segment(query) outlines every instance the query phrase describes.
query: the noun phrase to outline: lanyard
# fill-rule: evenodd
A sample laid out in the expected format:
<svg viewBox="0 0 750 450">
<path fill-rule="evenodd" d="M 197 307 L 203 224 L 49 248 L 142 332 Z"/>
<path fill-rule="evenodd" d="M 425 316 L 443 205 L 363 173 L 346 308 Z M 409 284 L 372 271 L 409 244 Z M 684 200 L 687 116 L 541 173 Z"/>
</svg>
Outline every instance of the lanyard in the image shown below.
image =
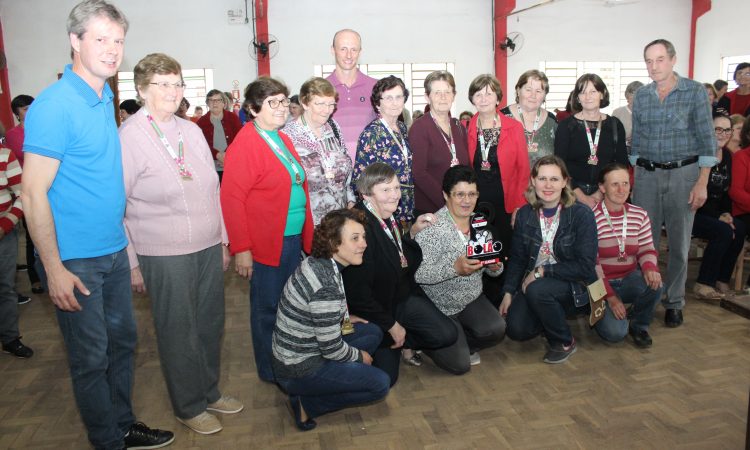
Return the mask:
<svg viewBox="0 0 750 450">
<path fill-rule="evenodd" d="M 343 318 L 341 328 L 344 335 L 353 333 L 354 329 L 350 319 L 350 315 L 348 309 L 344 284 L 343 279 L 338 269 L 336 261 L 331 257 L 331 260 L 337 283 L 343 294 L 343 300 L 340 307 L 343 314 Z"/>
<path fill-rule="evenodd" d="M 592 142 L 592 139 L 590 129 L 588 125 L 588 121 L 584 118 L 582 119 L 584 123 L 586 134 L 587 139 L 590 151 L 590 154 L 588 158 L 587 163 L 593 165 L 597 165 L 598 163 L 597 150 L 598 152 L 598 145 L 601 133 L 602 123 L 601 115 L 600 115 L 597 126 L 595 138 Z"/>
<path fill-rule="evenodd" d="M 612 221 L 609 213 L 603 200 L 601 204 L 603 214 L 617 241 L 618 245 L 618 261 L 625 261 L 626 257 L 625 251 L 625 247 L 627 231 L 627 208 L 623 206 L 622 233 L 621 231 L 622 236 L 620 237 L 618 236 Z"/>
<path fill-rule="evenodd" d="M 393 234 L 381 217 L 376 212 L 373 207 L 368 201 L 364 201 L 365 208 L 375 216 L 383 230 L 390 239 L 398 251 L 402 268 L 408 267 L 408 263 L 405 257 L 403 250 L 401 236 L 395 219 L 391 214 L 390 221 L 393 228 Z"/>
<path fill-rule="evenodd" d="M 485 144 L 484 134 L 482 129 L 481 120 L 478 118 L 477 122 L 478 126 L 478 132 L 480 144 L 480 148 L 482 159 L 482 164 L 481 166 L 483 170 L 489 169 L 489 165 L 488 158 L 489 149 L 496 140 L 493 137 L 489 142 Z M 493 117 L 493 128 L 499 128 L 501 132 L 501 123 L 499 122 L 497 114 Z M 497 141 L 499 146 L 499 132 Z M 499 154 L 499 148 L 498 151 Z"/>
<path fill-rule="evenodd" d="M 284 153 L 277 143 L 272 140 L 265 130 L 261 129 L 254 121 L 254 125 L 256 129 L 261 136 L 266 142 L 279 156 L 283 160 L 289 163 L 293 171 L 295 176 L 294 181 L 297 185 L 301 185 L 303 181 L 302 177 L 297 167 L 296 167 L 294 158 L 289 154 Z"/>
<path fill-rule="evenodd" d="M 528 131 L 520 104 L 517 107 L 518 114 L 521 119 L 522 124 L 524 128 L 527 143 L 528 151 L 532 152 L 536 152 L 538 149 L 538 144 L 534 143 L 535 137 L 538 130 L 541 114 L 541 108 L 538 108 L 536 118 L 535 118 L 532 132 Z"/>
<path fill-rule="evenodd" d="M 398 146 L 402 153 L 405 166 L 407 166 L 408 160 L 408 155 L 409 151 L 408 146 L 400 132 L 398 136 L 402 138 L 400 140 L 394 132 L 390 127 L 386 121 L 386 120 L 381 117 L 380 120 L 383 125 L 389 133 Z"/>
<path fill-rule="evenodd" d="M 544 216 L 543 208 L 539 208 L 539 217 L 542 239 L 542 244 L 540 251 L 544 256 L 552 256 L 552 244 L 557 230 L 559 226 L 560 216 L 562 205 L 559 204 L 554 216 L 550 218 Z"/>
<path fill-rule="evenodd" d="M 468 245 L 470 238 L 470 237 L 463 233 L 460 229 L 458 225 L 450 212 L 446 207 L 446 212 L 452 223 L 454 228 L 456 231 L 462 244 L 464 245 Z M 471 223 L 470 225 L 469 224 L 471 230 Z M 471 233 L 469 230 L 469 234 Z"/>
<path fill-rule="evenodd" d="M 175 153 L 174 149 L 158 126 L 153 118 L 144 107 L 143 109 L 144 113 L 155 132 L 170 155 L 175 161 L 177 165 L 179 173 L 185 181 L 192 179 L 192 174 L 186 169 L 184 154 L 184 143 L 181 131 L 178 128 L 178 152 Z"/>
<path fill-rule="evenodd" d="M 456 154 L 456 150 L 455 145 L 452 138 L 452 129 L 450 119 L 449 120 L 449 129 L 448 136 L 445 134 L 432 113 L 430 110 L 430 116 L 438 130 L 440 135 L 443 139 L 451 154 L 451 167 L 459 164 Z"/>
<path fill-rule="evenodd" d="M 318 153 L 320 154 L 326 179 L 332 179 L 336 176 L 334 172 L 336 163 L 336 157 L 335 152 L 337 147 L 334 143 L 334 135 L 324 124 L 321 128 L 321 137 L 319 138 L 315 135 L 311 128 L 302 114 L 300 119 L 304 127 L 308 130 L 309 134 L 318 145 Z"/>
</svg>

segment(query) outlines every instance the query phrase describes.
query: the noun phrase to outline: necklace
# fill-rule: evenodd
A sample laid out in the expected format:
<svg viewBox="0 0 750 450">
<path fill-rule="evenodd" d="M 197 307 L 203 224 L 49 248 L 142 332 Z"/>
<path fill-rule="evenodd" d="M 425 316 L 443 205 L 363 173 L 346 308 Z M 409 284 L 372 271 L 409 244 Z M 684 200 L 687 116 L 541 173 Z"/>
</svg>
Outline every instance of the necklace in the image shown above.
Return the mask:
<svg viewBox="0 0 750 450">
<path fill-rule="evenodd" d="M 456 150 L 455 145 L 452 138 L 452 131 L 451 124 L 449 118 L 449 131 L 446 138 L 446 134 L 439 125 L 435 117 L 430 110 L 430 115 L 435 125 L 438 129 L 439 133 L 443 139 L 449 150 L 451 155 L 451 161 L 450 166 L 452 167 L 460 164 L 456 154 Z"/>
<path fill-rule="evenodd" d="M 320 127 L 320 137 L 316 136 L 312 129 L 302 114 L 300 118 L 302 124 L 309 132 L 317 146 L 318 153 L 321 157 L 321 161 L 325 178 L 330 181 L 335 180 L 335 169 L 336 159 L 335 150 L 336 146 L 334 142 L 333 133 L 326 129 L 325 124 Z"/>
<path fill-rule="evenodd" d="M 261 136 L 266 142 L 277 154 L 280 158 L 288 163 L 291 167 L 294 174 L 294 181 L 297 185 L 301 185 L 303 181 L 302 175 L 300 173 L 299 169 L 295 166 L 296 161 L 294 159 L 290 154 L 284 153 L 277 143 L 272 140 L 265 130 L 261 129 L 257 124 L 258 123 L 253 122 L 256 129 Z"/>
<path fill-rule="evenodd" d="M 588 124 L 588 120 L 585 119 L 581 113 L 581 120 L 583 120 L 590 152 L 590 154 L 586 162 L 591 165 L 597 165 L 598 163 L 597 150 L 598 152 L 598 145 L 601 133 L 602 124 L 601 113 L 599 116 L 595 137 L 596 138 L 592 141 L 590 128 Z"/>
<path fill-rule="evenodd" d="M 497 137 L 492 139 L 485 144 L 484 134 L 481 123 L 481 119 L 479 117 L 477 120 L 480 145 L 481 157 L 482 157 L 481 168 L 482 171 L 490 171 L 491 167 L 490 163 L 488 160 L 489 149 L 493 143 L 499 143 L 499 132 L 502 130 L 499 130 Z M 501 128 L 501 126 L 497 113 L 493 118 L 493 128 Z M 499 147 L 496 152 L 499 153 Z"/>
<path fill-rule="evenodd" d="M 336 278 L 337 283 L 343 295 L 341 305 L 341 309 L 343 313 L 343 317 L 341 325 L 341 334 L 344 335 L 350 334 L 356 332 L 351 321 L 347 303 L 345 289 L 342 277 L 338 269 L 338 266 L 335 259 L 331 258 L 331 260 Z"/>
<path fill-rule="evenodd" d="M 399 255 L 401 266 L 403 268 L 408 268 L 408 262 L 403 251 L 401 236 L 396 221 L 392 214 L 389 220 L 393 229 L 392 233 L 384 221 L 368 201 L 364 201 L 364 205 L 373 216 L 375 216 L 383 230 L 389 238 L 396 248 Z"/>
<path fill-rule="evenodd" d="M 192 174 L 186 169 L 184 154 L 184 143 L 181 131 L 178 128 L 178 151 L 176 152 L 156 123 L 156 122 L 144 106 L 143 110 L 146 117 L 162 143 L 173 159 L 175 160 L 179 173 L 183 180 L 192 180 Z"/>
<path fill-rule="evenodd" d="M 526 124 L 520 104 L 517 104 L 517 110 L 518 114 L 521 119 L 522 124 L 524 128 L 527 145 L 528 152 L 533 153 L 538 151 L 538 143 L 534 142 L 538 130 L 541 114 L 541 108 L 537 108 L 537 114 L 533 125 L 533 129 L 530 133 L 526 126 Z"/>
<path fill-rule="evenodd" d="M 626 241 L 627 229 L 627 208 L 623 205 L 623 213 L 621 237 L 618 236 L 613 223 L 610 215 L 604 201 L 601 202 L 602 210 L 603 214 L 617 241 L 618 245 L 618 261 L 622 262 L 626 261 L 625 245 Z"/>
</svg>

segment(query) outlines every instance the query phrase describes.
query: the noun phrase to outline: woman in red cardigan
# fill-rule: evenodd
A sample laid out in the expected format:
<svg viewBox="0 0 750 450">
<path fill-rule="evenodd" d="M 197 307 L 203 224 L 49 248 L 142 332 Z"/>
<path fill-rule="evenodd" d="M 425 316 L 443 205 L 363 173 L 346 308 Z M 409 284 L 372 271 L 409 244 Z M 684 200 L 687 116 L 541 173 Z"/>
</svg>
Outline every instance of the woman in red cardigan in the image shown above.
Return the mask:
<svg viewBox="0 0 750 450">
<path fill-rule="evenodd" d="M 529 163 L 522 125 L 517 121 L 497 112 L 503 93 L 499 82 L 493 75 L 485 74 L 476 77 L 469 86 L 469 99 L 479 112 L 470 119 L 468 130 L 468 146 L 470 163 L 477 175 L 477 185 L 480 195 L 476 208 L 482 212 L 493 211 L 491 223 L 495 230 L 493 236 L 502 242 L 504 252 L 509 252 L 512 234 L 511 219 L 514 212 L 526 203 L 524 196 L 530 173 Z"/>
<path fill-rule="evenodd" d="M 282 83 L 272 78 L 262 77 L 248 85 L 245 94 L 255 121 L 240 131 L 226 153 L 223 182 L 221 188 L 221 203 L 231 251 L 235 258 L 236 272 L 250 280 L 251 329 L 256 367 L 260 378 L 265 381 L 273 382 L 271 338 L 276 318 L 277 307 L 284 284 L 300 263 L 302 250 L 310 254 L 313 226 L 306 176 L 291 140 L 278 130 L 285 125 L 289 110 L 288 88 Z"/>
</svg>

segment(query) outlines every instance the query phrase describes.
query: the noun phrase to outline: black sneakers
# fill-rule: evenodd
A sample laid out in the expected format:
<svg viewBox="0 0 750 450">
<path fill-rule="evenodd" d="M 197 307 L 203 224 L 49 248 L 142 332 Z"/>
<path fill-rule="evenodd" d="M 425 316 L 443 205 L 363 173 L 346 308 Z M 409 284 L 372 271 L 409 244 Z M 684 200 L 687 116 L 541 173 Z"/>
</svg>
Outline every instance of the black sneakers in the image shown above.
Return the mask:
<svg viewBox="0 0 750 450">
<path fill-rule="evenodd" d="M 13 355 L 19 358 L 30 358 L 34 353 L 32 349 L 24 345 L 21 341 L 20 336 L 6 344 L 2 344 L 2 351 Z"/>
<path fill-rule="evenodd" d="M 128 449 L 154 449 L 163 447 L 171 444 L 174 440 L 174 434 L 169 431 L 165 431 L 157 429 L 152 429 L 141 422 L 136 422 L 131 426 L 129 431 L 124 438 L 125 447 Z"/>
<path fill-rule="evenodd" d="M 652 346 L 652 339 L 649 334 L 647 330 L 637 330 L 629 327 L 629 333 L 631 336 L 635 345 L 640 348 L 647 348 Z"/>
<path fill-rule="evenodd" d="M 21 305 L 29 303 L 31 301 L 31 297 L 23 295 L 19 293 L 18 295 L 17 293 L 17 301 L 18 305 Z"/>
<path fill-rule="evenodd" d="M 559 364 L 565 362 L 576 350 L 576 343 L 574 338 L 569 345 L 565 345 L 558 343 L 551 345 L 549 349 L 544 356 L 543 362 L 550 364 Z"/>
</svg>

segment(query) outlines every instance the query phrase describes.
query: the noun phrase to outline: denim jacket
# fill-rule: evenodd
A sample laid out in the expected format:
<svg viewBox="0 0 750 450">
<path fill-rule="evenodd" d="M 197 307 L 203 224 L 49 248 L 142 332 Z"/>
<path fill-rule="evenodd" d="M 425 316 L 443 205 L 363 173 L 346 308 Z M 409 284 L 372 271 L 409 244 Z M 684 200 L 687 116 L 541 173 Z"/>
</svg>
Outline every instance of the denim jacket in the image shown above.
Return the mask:
<svg viewBox="0 0 750 450">
<path fill-rule="evenodd" d="M 553 251 L 557 264 L 543 264 L 544 277 L 573 282 L 574 290 L 580 290 L 581 282 L 587 285 L 598 279 L 595 270 L 598 248 L 597 231 L 593 211 L 584 204 L 577 202 L 570 207 L 563 207 L 560 214 L 560 222 L 553 241 Z M 541 229 L 537 212 L 528 203 L 517 212 L 510 257 L 506 269 L 506 276 L 503 293 L 515 294 L 520 287 L 526 274 L 534 269 L 536 260 L 542 243 Z"/>
</svg>

